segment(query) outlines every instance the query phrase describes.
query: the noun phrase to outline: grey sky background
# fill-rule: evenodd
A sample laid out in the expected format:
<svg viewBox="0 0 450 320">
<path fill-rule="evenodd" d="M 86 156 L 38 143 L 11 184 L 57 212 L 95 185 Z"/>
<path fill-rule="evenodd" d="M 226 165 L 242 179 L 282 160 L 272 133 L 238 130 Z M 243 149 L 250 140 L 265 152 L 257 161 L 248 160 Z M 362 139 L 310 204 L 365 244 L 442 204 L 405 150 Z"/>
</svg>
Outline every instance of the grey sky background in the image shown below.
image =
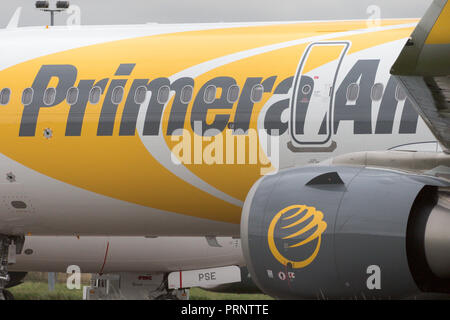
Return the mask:
<svg viewBox="0 0 450 320">
<path fill-rule="evenodd" d="M 422 17 L 432 0 L 274 0 L 228 0 L 224 1 L 212 0 L 71 0 L 71 4 L 81 7 L 81 21 L 82 25 L 101 24 L 136 24 L 152 22 L 167 23 L 221 22 L 264 21 L 354 19 L 366 18 L 370 15 L 366 11 L 368 6 L 373 5 L 379 6 L 381 10 L 381 18 L 411 18 Z M 2 6 L 0 17 L 0 25 L 5 27 L 17 7 L 22 5 L 23 9 L 19 26 L 42 25 L 49 24 L 49 16 L 34 8 L 35 0 L 1 0 Z M 68 16 L 60 13 L 56 18 L 56 25 L 64 25 Z M 55 6 L 56 0 L 50 0 L 51 5 Z"/>
</svg>

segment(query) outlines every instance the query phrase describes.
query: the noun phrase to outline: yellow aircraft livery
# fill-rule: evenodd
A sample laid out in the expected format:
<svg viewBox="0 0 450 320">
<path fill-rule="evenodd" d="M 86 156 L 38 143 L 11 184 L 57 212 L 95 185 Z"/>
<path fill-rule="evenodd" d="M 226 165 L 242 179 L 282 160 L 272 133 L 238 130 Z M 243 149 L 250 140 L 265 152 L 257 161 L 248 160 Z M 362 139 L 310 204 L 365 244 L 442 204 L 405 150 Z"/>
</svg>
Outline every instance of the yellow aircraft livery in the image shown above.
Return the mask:
<svg viewBox="0 0 450 320">
<path fill-rule="evenodd" d="M 0 234 L 99 235 L 238 235 L 242 206 L 251 187 L 261 177 L 293 166 L 313 164 L 337 155 L 356 151 L 385 150 L 412 144 L 438 148 L 433 136 L 414 110 L 410 101 L 389 71 L 415 27 L 418 20 L 384 20 L 375 27 L 356 21 L 231 24 L 116 26 L 112 27 L 34 27 L 0 31 L 0 182 L 1 193 Z"/>
</svg>

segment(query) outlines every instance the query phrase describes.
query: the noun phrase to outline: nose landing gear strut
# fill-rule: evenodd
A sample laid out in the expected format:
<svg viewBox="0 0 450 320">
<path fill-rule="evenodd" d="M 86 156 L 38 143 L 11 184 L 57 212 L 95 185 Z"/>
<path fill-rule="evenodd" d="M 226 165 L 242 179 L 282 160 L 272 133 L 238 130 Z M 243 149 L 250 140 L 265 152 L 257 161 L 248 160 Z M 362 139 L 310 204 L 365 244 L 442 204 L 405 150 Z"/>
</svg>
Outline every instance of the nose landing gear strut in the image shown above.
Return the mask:
<svg viewBox="0 0 450 320">
<path fill-rule="evenodd" d="M 15 263 L 15 255 L 21 253 L 24 243 L 24 236 L 16 236 L 0 235 L 0 300 L 14 300 L 13 295 L 8 291 L 6 289 L 10 280 L 10 276 L 8 272 L 8 265 L 14 263 Z"/>
</svg>

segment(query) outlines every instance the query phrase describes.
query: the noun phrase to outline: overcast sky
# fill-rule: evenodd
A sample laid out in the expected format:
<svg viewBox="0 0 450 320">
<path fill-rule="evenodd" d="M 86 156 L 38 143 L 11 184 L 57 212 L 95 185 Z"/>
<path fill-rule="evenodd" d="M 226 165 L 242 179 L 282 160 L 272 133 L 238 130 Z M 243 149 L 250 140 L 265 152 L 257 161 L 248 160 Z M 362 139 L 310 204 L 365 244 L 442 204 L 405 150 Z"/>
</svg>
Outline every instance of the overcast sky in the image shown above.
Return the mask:
<svg viewBox="0 0 450 320">
<path fill-rule="evenodd" d="M 366 13 L 368 6 L 375 5 L 380 8 L 381 18 L 395 18 L 422 17 L 432 0 L 220 0 L 81 0 L 73 0 L 69 2 L 81 8 L 81 24 L 131 24 L 152 22 L 169 23 L 192 22 L 271 21 L 294 20 L 345 19 L 367 18 L 370 14 Z M 49 17 L 34 8 L 35 0 L 0 0 L 2 4 L 0 23 L 2 27 L 6 25 L 17 7 L 22 6 L 23 10 L 20 22 L 21 26 L 49 24 Z M 68 15 L 59 14 L 56 19 L 56 24 L 66 24 Z M 50 0 L 51 5 L 55 4 L 57 0 Z"/>
</svg>

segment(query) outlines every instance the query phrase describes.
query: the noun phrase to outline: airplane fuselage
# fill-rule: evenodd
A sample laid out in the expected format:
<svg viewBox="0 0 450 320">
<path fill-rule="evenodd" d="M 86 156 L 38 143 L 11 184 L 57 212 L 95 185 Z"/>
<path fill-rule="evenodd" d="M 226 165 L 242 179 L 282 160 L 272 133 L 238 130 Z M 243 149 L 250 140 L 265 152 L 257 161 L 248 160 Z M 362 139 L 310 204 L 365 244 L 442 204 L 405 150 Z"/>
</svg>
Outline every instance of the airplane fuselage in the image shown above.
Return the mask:
<svg viewBox="0 0 450 320">
<path fill-rule="evenodd" d="M 431 143 L 437 148 L 434 138 L 390 73 L 390 68 L 416 25 L 417 20 L 383 20 L 380 26 L 368 26 L 366 21 L 310 22 L 200 25 L 153 25 L 118 27 L 27 28 L 0 32 L 2 56 L 0 65 L 0 103 L 0 195 L 0 234 L 74 235 L 238 235 L 242 206 L 249 189 L 263 175 L 294 166 L 314 164 L 336 155 L 359 151 L 386 150 L 403 145 Z"/>
</svg>

